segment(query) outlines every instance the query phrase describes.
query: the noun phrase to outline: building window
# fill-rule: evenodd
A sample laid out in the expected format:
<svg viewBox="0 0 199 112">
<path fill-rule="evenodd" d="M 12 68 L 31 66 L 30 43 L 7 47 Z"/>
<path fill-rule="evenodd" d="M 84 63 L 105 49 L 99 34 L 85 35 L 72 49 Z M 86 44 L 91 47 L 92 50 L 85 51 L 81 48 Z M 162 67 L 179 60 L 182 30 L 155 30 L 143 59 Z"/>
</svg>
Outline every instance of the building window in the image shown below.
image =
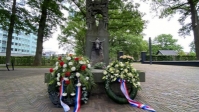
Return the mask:
<svg viewBox="0 0 199 112">
<path fill-rule="evenodd" d="M 18 43 L 15 43 L 15 45 L 18 45 Z"/>
<path fill-rule="evenodd" d="M 14 50 L 17 51 L 17 49 Z"/>
<path fill-rule="evenodd" d="M 0 42 L 1 44 L 1 39 Z"/>
<path fill-rule="evenodd" d="M 6 44 L 6 40 L 5 42 L 3 39 L 2 44 Z"/>
<path fill-rule="evenodd" d="M 13 48 L 11 48 L 11 51 L 13 51 Z"/>
<path fill-rule="evenodd" d="M 7 35 L 5 34 L 3 34 L 3 38 L 7 38 Z"/>
<path fill-rule="evenodd" d="M 11 44 L 12 45 L 14 45 L 13 41 Z"/>
<path fill-rule="evenodd" d="M 16 37 L 16 40 L 18 40 L 18 37 Z"/>
</svg>

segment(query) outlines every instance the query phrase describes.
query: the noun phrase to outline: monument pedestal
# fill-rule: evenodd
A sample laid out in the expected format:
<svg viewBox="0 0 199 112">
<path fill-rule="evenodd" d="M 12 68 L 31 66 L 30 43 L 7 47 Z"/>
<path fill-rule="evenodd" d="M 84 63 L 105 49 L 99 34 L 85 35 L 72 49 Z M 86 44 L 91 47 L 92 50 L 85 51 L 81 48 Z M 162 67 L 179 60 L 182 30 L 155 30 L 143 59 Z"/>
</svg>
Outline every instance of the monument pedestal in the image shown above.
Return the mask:
<svg viewBox="0 0 199 112">
<path fill-rule="evenodd" d="M 99 69 L 92 69 L 92 72 L 94 80 L 96 84 L 96 86 L 92 89 L 91 94 L 91 95 L 94 94 L 102 94 L 106 93 L 104 86 L 105 87 L 104 81 L 102 79 L 103 75 L 103 71 L 105 70 Z M 140 82 L 145 82 L 145 72 L 139 71 L 137 72 L 139 72 L 139 76 Z M 119 86 L 114 86 L 113 89 L 117 90 Z"/>
</svg>

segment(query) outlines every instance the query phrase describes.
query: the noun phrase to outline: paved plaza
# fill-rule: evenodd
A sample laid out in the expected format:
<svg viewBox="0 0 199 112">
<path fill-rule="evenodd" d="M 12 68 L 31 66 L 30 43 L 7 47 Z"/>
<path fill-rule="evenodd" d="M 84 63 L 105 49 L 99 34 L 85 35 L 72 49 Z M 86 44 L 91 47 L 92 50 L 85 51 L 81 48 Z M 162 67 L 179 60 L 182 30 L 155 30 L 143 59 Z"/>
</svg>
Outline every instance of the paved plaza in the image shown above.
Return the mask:
<svg viewBox="0 0 199 112">
<path fill-rule="evenodd" d="M 138 92 L 135 100 L 149 105 L 153 108 L 158 112 L 199 112 L 199 68 L 197 67 L 177 66 L 159 65 L 137 64 L 133 64 L 136 69 L 144 71 L 146 74 L 146 82 L 141 83 L 142 90 Z M 44 73 L 46 73 L 50 70 L 47 68 L 17 68 L 13 71 L 9 71 L 5 68 L 0 68 L 0 112 L 63 112 L 63 108 L 56 108 L 50 101 L 48 97 L 47 88 L 46 84 L 44 82 Z M 117 104 L 108 98 L 106 94 L 97 94 L 92 96 L 91 96 L 87 104 L 81 106 L 81 112 L 146 112 L 142 110 L 132 107 L 127 104 L 123 105 Z M 72 107 L 70 112 L 74 111 Z"/>
</svg>

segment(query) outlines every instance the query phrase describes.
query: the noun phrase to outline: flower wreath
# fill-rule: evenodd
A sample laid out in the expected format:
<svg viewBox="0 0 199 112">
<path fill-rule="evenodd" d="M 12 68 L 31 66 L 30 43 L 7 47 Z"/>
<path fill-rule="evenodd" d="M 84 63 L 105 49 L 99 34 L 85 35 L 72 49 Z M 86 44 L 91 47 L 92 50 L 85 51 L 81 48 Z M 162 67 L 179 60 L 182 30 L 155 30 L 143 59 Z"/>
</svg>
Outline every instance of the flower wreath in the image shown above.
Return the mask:
<svg viewBox="0 0 199 112">
<path fill-rule="evenodd" d="M 85 58 L 81 56 L 76 56 L 71 54 L 63 57 L 59 57 L 57 62 L 56 63 L 54 68 L 50 68 L 51 77 L 52 77 L 49 83 L 48 84 L 48 92 L 51 100 L 53 104 L 57 105 L 59 107 L 64 107 L 62 104 L 64 103 L 70 106 L 75 106 L 77 101 L 75 101 L 78 94 L 80 94 L 80 104 L 82 104 L 87 103 L 90 91 L 94 85 L 93 75 L 92 75 L 90 67 L 92 67 L 91 66 L 88 60 Z M 76 87 L 79 87 L 79 93 L 77 93 L 78 89 L 77 91 Z"/>
<path fill-rule="evenodd" d="M 137 94 L 138 89 L 140 89 L 139 74 L 132 66 L 132 64 L 128 62 L 123 62 L 115 61 L 111 63 L 110 63 L 104 71 L 103 73 L 104 75 L 102 79 L 105 80 L 105 89 L 107 94 L 110 98 L 118 103 L 125 104 L 123 103 L 128 103 L 128 101 L 124 96 L 120 96 L 113 92 L 112 88 L 110 87 L 112 83 L 113 83 L 120 80 L 121 79 L 126 81 L 126 83 L 130 85 L 130 88 L 127 88 L 130 90 L 129 93 L 128 93 L 131 99 L 134 99 Z"/>
</svg>

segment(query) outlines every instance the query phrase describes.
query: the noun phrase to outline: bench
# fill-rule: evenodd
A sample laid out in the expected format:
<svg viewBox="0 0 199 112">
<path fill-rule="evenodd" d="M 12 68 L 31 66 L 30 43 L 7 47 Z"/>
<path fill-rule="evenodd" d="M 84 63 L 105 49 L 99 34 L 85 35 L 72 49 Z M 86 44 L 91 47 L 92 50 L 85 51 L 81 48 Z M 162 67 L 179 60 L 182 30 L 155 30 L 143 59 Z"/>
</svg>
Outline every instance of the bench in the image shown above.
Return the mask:
<svg viewBox="0 0 199 112">
<path fill-rule="evenodd" d="M 14 64 L 12 62 L 11 64 L 9 63 L 5 64 L 0 64 L 0 66 L 5 66 L 6 67 L 8 71 L 10 71 L 9 68 L 10 64 L 11 65 L 13 70 L 14 70 Z"/>
</svg>

